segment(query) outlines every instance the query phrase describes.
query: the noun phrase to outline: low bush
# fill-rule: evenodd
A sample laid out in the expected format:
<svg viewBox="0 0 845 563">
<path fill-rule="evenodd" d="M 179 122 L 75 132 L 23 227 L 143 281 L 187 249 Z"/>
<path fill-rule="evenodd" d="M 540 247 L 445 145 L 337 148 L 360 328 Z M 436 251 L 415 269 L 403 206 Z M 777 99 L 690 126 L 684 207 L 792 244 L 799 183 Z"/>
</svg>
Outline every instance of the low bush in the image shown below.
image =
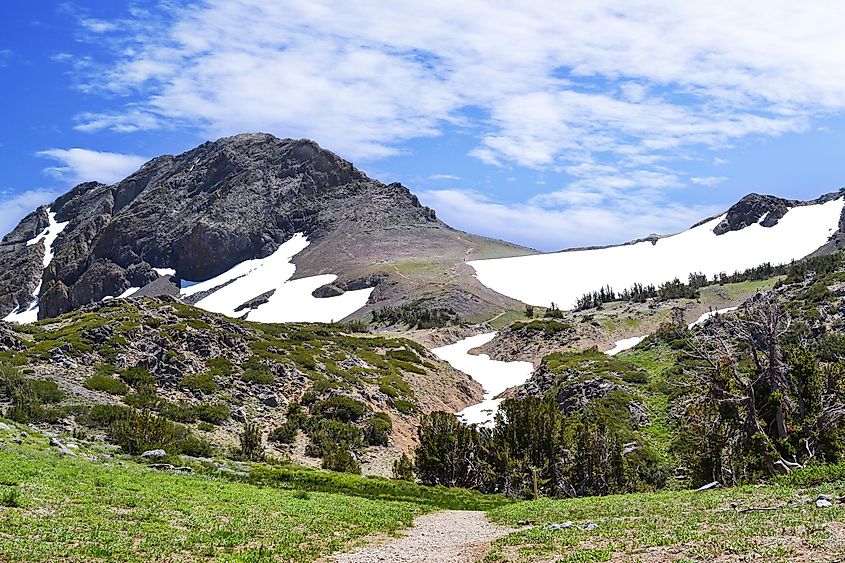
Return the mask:
<svg viewBox="0 0 845 563">
<path fill-rule="evenodd" d="M 114 395 L 125 395 L 128 391 L 128 387 L 124 382 L 109 375 L 98 374 L 94 374 L 85 381 L 84 385 L 87 389 L 104 392 Z"/>
<path fill-rule="evenodd" d="M 218 389 L 219 387 L 210 373 L 198 373 L 196 374 L 190 374 L 186 376 L 181 380 L 180 385 L 185 388 L 193 390 L 197 390 L 203 393 L 212 393 Z"/>
<path fill-rule="evenodd" d="M 289 419 L 287 421 L 273 430 L 269 436 L 269 440 L 276 443 L 285 444 L 290 444 L 294 442 L 299 430 L 299 426 L 296 421 Z"/>
<path fill-rule="evenodd" d="M 392 422 L 387 414 L 380 412 L 375 414 L 365 423 L 364 434 L 364 440 L 368 445 L 375 446 L 387 446 L 392 429 Z"/>
<path fill-rule="evenodd" d="M 316 416 L 348 422 L 353 422 L 359 420 L 368 409 L 367 405 L 359 401 L 343 396 L 335 396 L 322 401 L 317 402 L 313 407 L 312 411 Z"/>
</svg>

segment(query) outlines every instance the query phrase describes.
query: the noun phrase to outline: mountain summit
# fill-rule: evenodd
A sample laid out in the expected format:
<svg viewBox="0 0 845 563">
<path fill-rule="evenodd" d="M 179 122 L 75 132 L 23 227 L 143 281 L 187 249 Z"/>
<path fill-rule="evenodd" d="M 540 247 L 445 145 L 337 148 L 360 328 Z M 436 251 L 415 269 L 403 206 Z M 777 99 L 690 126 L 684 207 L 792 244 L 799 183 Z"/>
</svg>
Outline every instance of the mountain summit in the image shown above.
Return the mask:
<svg viewBox="0 0 845 563">
<path fill-rule="evenodd" d="M 205 143 L 181 155 L 157 157 L 117 184 L 84 183 L 26 217 L 0 244 L 0 317 L 25 314 L 26 320 L 55 316 L 80 306 L 117 296 L 178 294 L 196 282 L 223 280 L 202 292 L 186 291 L 192 302 L 201 302 L 217 289 L 242 277 L 246 269 L 259 272 L 261 280 L 250 279 L 260 292 L 239 285 L 238 302 L 229 301 L 218 311 L 242 316 L 266 303 L 284 279 L 261 260 L 271 259 L 286 264 L 291 283 L 310 276 L 317 285 L 305 297 L 329 301 L 348 291 L 369 290 L 362 301 L 347 298 L 344 306 L 327 308 L 326 318 L 282 317 L 286 320 L 339 320 L 363 306 L 398 304 L 423 296 L 442 301 L 462 315 L 472 315 L 500 307 L 510 301 L 479 285 L 463 262 L 465 258 L 525 254 L 526 249 L 456 231 L 438 220 L 434 212 L 398 183 L 386 184 L 370 179 L 350 163 L 309 140 L 282 139 L 254 132 Z M 289 257 L 279 257 L 279 248 L 298 234 L 300 244 Z"/>
</svg>

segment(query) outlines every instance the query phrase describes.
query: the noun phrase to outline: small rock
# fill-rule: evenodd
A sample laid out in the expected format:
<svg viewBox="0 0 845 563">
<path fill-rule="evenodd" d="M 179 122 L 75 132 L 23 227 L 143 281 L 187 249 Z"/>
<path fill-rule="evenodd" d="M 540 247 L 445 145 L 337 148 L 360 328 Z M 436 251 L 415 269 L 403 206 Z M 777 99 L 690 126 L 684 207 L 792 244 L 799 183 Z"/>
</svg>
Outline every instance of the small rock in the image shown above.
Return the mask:
<svg viewBox="0 0 845 563">
<path fill-rule="evenodd" d="M 75 450 L 79 450 L 79 446 L 77 444 L 73 443 L 67 443 L 69 444 L 65 444 L 67 448 Z"/>
<path fill-rule="evenodd" d="M 717 481 L 712 482 L 702 486 L 697 489 L 696 488 L 696 492 L 701 492 L 718 489 L 722 487 L 721 483 Z"/>
<path fill-rule="evenodd" d="M 817 508 L 827 508 L 832 506 L 832 502 L 828 500 L 820 499 L 816 501 L 815 505 L 816 503 Z"/>
<path fill-rule="evenodd" d="M 547 531 L 548 530 L 555 530 L 566 529 L 570 528 L 574 525 L 572 521 L 565 521 L 565 522 L 558 524 L 551 524 L 546 526 Z"/>
<path fill-rule="evenodd" d="M 245 411 L 243 407 L 238 407 L 232 411 L 231 416 L 234 421 L 244 423 L 246 422 L 246 415 Z"/>
<path fill-rule="evenodd" d="M 159 459 L 163 458 L 167 455 L 165 451 L 161 449 L 150 450 L 144 451 L 141 455 L 142 458 L 151 459 Z"/>
<path fill-rule="evenodd" d="M 187 466 L 182 466 L 178 467 L 175 467 L 175 471 L 184 473 L 188 473 L 192 472 L 192 468 Z"/>
<path fill-rule="evenodd" d="M 7 432 L 9 432 L 13 431 L 13 428 L 8 425 L 4 423 L 0 422 L 0 430 Z"/>
<path fill-rule="evenodd" d="M 593 522 L 589 521 L 587 522 L 581 526 L 581 528 L 587 531 L 592 531 L 598 529 L 599 526 Z"/>
<path fill-rule="evenodd" d="M 51 437 L 49 441 L 50 446 L 58 447 L 63 445 L 61 441 L 57 438 L 55 437 Z"/>
<path fill-rule="evenodd" d="M 833 496 L 828 494 L 818 494 L 816 500 L 820 500 L 833 501 Z"/>
<path fill-rule="evenodd" d="M 275 408 L 279 405 L 278 396 L 274 393 L 263 393 L 258 395 L 259 400 L 266 406 Z"/>
<path fill-rule="evenodd" d="M 174 470 L 175 468 L 176 467 L 171 464 L 163 463 L 152 463 L 154 464 L 150 464 L 146 467 L 152 468 L 158 470 Z"/>
</svg>

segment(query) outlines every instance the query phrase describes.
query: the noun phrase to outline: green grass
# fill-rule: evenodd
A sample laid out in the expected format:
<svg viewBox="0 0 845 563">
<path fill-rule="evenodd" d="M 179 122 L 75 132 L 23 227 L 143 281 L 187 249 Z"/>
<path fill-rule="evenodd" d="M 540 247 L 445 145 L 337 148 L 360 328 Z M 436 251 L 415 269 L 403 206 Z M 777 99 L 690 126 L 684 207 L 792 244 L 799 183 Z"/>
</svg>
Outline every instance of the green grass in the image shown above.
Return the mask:
<svg viewBox="0 0 845 563">
<path fill-rule="evenodd" d="M 536 559 L 562 561 L 645 560 L 676 561 L 711 561 L 720 556 L 732 560 L 777 561 L 807 555 L 816 550 L 832 561 L 845 557 L 840 523 L 845 517 L 845 504 L 819 510 L 814 504 L 787 505 L 783 510 L 739 513 L 731 507 L 732 502 L 740 507 L 782 506 L 797 496 L 795 489 L 781 486 L 763 487 L 752 486 L 701 493 L 683 491 L 560 500 L 527 501 L 497 508 L 487 513 L 494 522 L 515 526 L 522 521 L 535 522 L 534 528 L 515 532 L 496 542 L 486 561 L 527 561 Z M 845 484 L 841 482 L 803 491 L 802 499 L 814 499 L 818 492 L 834 493 Z M 548 530 L 546 525 L 571 520 L 576 527 L 560 530 Z M 586 531 L 576 526 L 591 520 L 599 526 L 596 530 Z M 834 533 L 840 534 L 838 543 L 830 542 Z"/>
<path fill-rule="evenodd" d="M 0 507 L 0 560 L 28 562 L 65 560 L 88 561 L 307 561 L 345 547 L 359 538 L 376 533 L 388 533 L 410 525 L 414 516 L 431 508 L 417 504 L 315 492 L 307 494 L 201 476 L 167 474 L 130 464 L 125 467 L 92 463 L 32 449 L 0 451 L 0 474 L 4 477 L 0 492 L 5 506 Z"/>
<path fill-rule="evenodd" d="M 319 491 L 330 491 L 346 495 L 384 501 L 404 501 L 440 509 L 469 510 L 486 510 L 513 502 L 506 498 L 498 495 L 488 495 L 464 489 L 438 486 L 423 486 L 405 481 L 388 479 L 379 477 L 365 477 L 351 474 L 326 471 L 318 471 L 295 467 L 265 467 L 256 468 L 248 479 L 252 483 L 294 490 Z"/>
<path fill-rule="evenodd" d="M 701 301 L 706 304 L 715 301 L 720 301 L 726 299 L 733 301 L 750 297 L 758 292 L 771 290 L 778 281 L 785 278 L 785 276 L 777 276 L 763 280 L 753 280 L 729 284 L 709 286 L 701 290 Z"/>
</svg>

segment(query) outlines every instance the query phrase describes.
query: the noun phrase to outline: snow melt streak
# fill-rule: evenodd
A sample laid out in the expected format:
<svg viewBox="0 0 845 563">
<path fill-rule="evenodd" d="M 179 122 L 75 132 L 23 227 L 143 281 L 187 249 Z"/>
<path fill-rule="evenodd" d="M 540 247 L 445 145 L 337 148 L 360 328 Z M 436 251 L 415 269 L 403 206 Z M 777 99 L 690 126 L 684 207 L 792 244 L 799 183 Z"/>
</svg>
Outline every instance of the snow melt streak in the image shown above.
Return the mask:
<svg viewBox="0 0 845 563">
<path fill-rule="evenodd" d="M 275 252 L 266 258 L 248 260 L 213 278 L 202 282 L 182 282 L 181 295 L 188 296 L 219 288 L 195 304 L 200 308 L 234 317 L 241 317 L 248 311 L 246 319 L 259 322 L 328 322 L 337 321 L 355 312 L 366 304 L 373 288 L 350 291 L 338 296 L 326 298 L 314 298 L 312 292 L 318 288 L 335 281 L 338 276 L 331 274 L 309 277 L 290 281 L 296 267 L 290 260 L 309 245 L 304 235 L 298 233 L 279 247 Z M 236 310 L 240 305 L 272 291 L 266 302 L 252 309 Z"/>
<path fill-rule="evenodd" d="M 54 256 L 52 246 L 59 235 L 64 229 L 69 222 L 59 223 L 56 220 L 56 214 L 48 209 L 48 226 L 40 233 L 26 243 L 27 247 L 33 245 L 43 242 L 45 250 L 43 258 L 43 269 L 46 269 L 50 264 Z M 38 294 L 39 296 L 41 285 L 41 281 L 39 281 L 33 293 L 33 300 L 29 306 L 23 310 L 18 309 L 6 316 L 3 320 L 9 322 L 15 322 L 21 324 L 29 324 L 37 321 L 39 309 Z"/>
<path fill-rule="evenodd" d="M 701 272 L 710 276 L 722 272 L 731 273 L 768 262 L 779 264 L 802 258 L 826 243 L 837 226 L 843 206 L 843 198 L 822 204 L 792 208 L 775 226 L 767 228 L 757 223 L 740 230 L 716 236 L 712 229 L 723 219 L 724 215 L 685 232 L 658 240 L 656 244 L 647 241 L 635 244 L 601 249 L 565 252 L 469 262 L 482 284 L 498 292 L 532 305 L 549 306 L 552 301 L 565 308 L 571 308 L 579 296 L 608 285 L 618 290 L 630 287 L 635 283 L 658 284 L 678 278 L 685 282 L 691 272 Z"/>
<path fill-rule="evenodd" d="M 524 383 L 533 373 L 533 365 L 529 362 L 507 362 L 492 360 L 487 354 L 472 355 L 467 352 L 490 341 L 498 334 L 494 332 L 470 337 L 451 345 L 432 349 L 433 353 L 456 369 L 465 373 L 481 384 L 484 389 L 484 400 L 480 403 L 471 406 L 456 414 L 466 423 L 491 426 L 501 399 L 492 399 L 507 389 Z"/>
</svg>

